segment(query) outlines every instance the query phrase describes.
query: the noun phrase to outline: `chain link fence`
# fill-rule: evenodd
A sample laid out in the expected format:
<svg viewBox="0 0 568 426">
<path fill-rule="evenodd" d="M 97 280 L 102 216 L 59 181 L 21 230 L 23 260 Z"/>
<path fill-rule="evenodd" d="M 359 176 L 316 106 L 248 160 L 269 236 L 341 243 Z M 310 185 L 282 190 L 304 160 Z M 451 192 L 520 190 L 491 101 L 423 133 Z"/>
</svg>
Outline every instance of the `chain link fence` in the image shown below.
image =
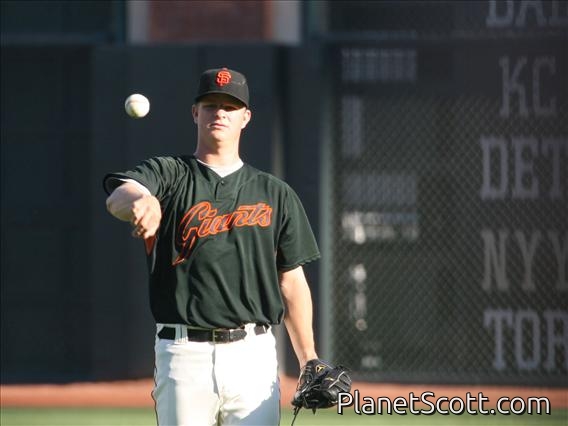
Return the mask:
<svg viewBox="0 0 568 426">
<path fill-rule="evenodd" d="M 505 40 L 490 38 L 435 40 L 337 41 L 329 45 L 329 57 L 333 90 L 330 188 L 333 196 L 329 224 L 332 257 L 330 302 L 333 358 L 352 367 L 356 376 L 363 379 L 413 382 L 563 385 L 568 381 L 568 110 L 567 26 L 558 33 L 514 38 L 508 31 Z M 507 10 L 490 10 L 504 5 L 488 2 L 482 10 L 467 2 L 451 16 L 480 16 L 479 28 L 491 22 L 491 12 L 505 22 Z M 533 9 L 523 12 L 538 24 L 538 12 Z M 452 33 L 460 30 L 453 20 Z M 548 14 L 555 12 L 547 3 Z"/>
</svg>

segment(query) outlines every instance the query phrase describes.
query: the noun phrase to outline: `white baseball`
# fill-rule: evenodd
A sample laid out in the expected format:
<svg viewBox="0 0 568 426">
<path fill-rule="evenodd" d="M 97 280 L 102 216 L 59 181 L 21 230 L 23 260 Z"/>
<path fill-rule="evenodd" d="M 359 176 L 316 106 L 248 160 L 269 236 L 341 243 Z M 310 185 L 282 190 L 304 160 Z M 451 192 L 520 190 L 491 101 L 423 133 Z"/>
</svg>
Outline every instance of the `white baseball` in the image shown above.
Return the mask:
<svg viewBox="0 0 568 426">
<path fill-rule="evenodd" d="M 126 112 L 130 117 L 137 118 L 141 118 L 147 115 L 150 109 L 150 104 L 148 99 L 144 95 L 140 94 L 132 94 L 126 98 L 125 104 L 125 108 Z"/>
</svg>

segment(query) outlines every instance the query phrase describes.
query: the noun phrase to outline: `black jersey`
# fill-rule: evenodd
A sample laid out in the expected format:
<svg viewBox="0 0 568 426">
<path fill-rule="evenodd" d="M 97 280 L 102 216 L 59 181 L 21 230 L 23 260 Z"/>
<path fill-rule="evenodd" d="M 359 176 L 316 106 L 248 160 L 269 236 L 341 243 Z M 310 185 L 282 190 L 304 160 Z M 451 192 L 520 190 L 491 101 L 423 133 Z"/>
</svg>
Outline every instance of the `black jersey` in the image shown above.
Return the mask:
<svg viewBox="0 0 568 426">
<path fill-rule="evenodd" d="M 104 188 L 109 194 L 117 185 L 118 179 L 133 179 L 146 187 L 161 202 L 162 218 L 156 237 L 145 241 L 150 278 L 150 304 L 156 323 L 180 323 L 209 328 L 225 327 L 232 328 L 247 323 L 278 324 L 282 319 L 284 309 L 278 282 L 278 271 L 286 271 L 316 259 L 320 256 L 314 236 L 304 210 L 296 194 L 286 183 L 271 175 L 260 171 L 246 164 L 228 176 L 221 177 L 191 156 L 178 157 L 156 157 L 143 162 L 133 170 L 105 175 Z"/>
</svg>

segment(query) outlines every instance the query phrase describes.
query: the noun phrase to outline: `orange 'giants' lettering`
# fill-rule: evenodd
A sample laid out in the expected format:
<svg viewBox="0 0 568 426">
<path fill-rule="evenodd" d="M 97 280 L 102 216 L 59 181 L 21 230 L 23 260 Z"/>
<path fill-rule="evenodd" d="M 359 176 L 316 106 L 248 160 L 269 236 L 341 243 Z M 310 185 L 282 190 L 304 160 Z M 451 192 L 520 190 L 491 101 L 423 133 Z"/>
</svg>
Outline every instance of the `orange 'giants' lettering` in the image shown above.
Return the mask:
<svg viewBox="0 0 568 426">
<path fill-rule="evenodd" d="M 255 226 L 266 227 L 270 226 L 271 220 L 272 208 L 268 205 L 264 203 L 258 203 L 254 205 L 249 205 L 239 206 L 234 212 L 223 215 L 217 215 L 218 210 L 212 207 L 209 202 L 204 201 L 195 205 L 185 214 L 180 223 L 176 237 L 176 241 L 181 247 L 180 253 L 172 264 L 174 266 L 182 262 L 189 257 L 196 244 L 198 239 L 217 234 L 222 232 L 226 232 L 235 227 Z"/>
</svg>

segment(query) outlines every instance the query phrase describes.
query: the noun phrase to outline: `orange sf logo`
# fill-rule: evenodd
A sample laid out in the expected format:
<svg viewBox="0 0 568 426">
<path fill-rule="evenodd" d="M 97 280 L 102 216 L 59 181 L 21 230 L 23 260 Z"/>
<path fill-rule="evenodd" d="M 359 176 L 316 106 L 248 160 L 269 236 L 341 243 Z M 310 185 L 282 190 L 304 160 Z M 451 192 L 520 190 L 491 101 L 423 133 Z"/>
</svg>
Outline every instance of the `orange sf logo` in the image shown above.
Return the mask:
<svg viewBox="0 0 568 426">
<path fill-rule="evenodd" d="M 226 84 L 230 83 L 232 77 L 229 71 L 225 70 L 220 70 L 222 71 L 219 71 L 216 78 L 216 82 L 218 86 L 223 86 Z"/>
</svg>

